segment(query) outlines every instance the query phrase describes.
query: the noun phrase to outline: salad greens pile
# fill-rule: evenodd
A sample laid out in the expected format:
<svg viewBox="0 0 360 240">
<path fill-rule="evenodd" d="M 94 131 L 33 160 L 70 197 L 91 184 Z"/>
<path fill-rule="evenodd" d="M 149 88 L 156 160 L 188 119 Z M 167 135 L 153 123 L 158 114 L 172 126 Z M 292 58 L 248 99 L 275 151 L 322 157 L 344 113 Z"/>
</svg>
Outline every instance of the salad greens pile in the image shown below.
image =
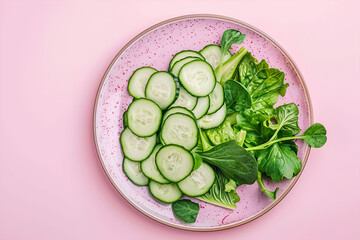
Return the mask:
<svg viewBox="0 0 360 240">
<path fill-rule="evenodd" d="M 295 103 L 288 103 L 277 105 L 279 98 L 285 96 L 289 84 L 284 82 L 285 73 L 271 66 L 264 60 L 259 61 L 242 46 L 233 56 L 229 51 L 233 44 L 241 45 L 247 36 L 236 30 L 231 29 L 224 32 L 221 41 L 221 46 L 211 44 L 204 47 L 200 52 L 185 50 L 175 54 L 170 62 L 168 71 L 159 71 L 147 66 L 136 69 L 129 80 L 128 91 L 135 98 L 123 115 L 125 128 L 120 137 L 120 142 L 124 155 L 123 170 L 132 182 L 140 186 L 147 186 L 152 196 L 165 203 L 171 203 L 174 214 L 186 223 L 195 223 L 200 207 L 189 199 L 178 200 L 184 195 L 225 208 L 235 209 L 240 199 L 235 189 L 241 185 L 250 185 L 257 182 L 261 191 L 272 200 L 276 199 L 279 188 L 272 190 L 266 189 L 263 178 L 277 182 L 285 179 L 291 179 L 301 171 L 302 163 L 297 155 L 298 147 L 295 140 L 304 140 L 310 147 L 321 148 L 327 140 L 325 127 L 319 123 L 313 124 L 300 135 L 299 118 L 299 109 Z"/>
<path fill-rule="evenodd" d="M 302 167 L 302 162 L 297 156 L 298 147 L 294 141 L 296 139 L 303 139 L 310 147 L 319 148 L 325 144 L 327 139 L 325 127 L 319 123 L 312 124 L 302 135 L 297 135 L 301 130 L 298 124 L 299 109 L 295 103 L 289 103 L 274 107 L 280 96 L 285 96 L 289 84 L 284 82 L 284 73 L 277 69 L 271 68 L 265 60 L 258 61 L 246 49 L 242 48 L 224 63 L 223 56 L 230 49 L 232 44 L 242 44 L 246 35 L 231 29 L 224 32 L 221 42 L 221 51 L 222 55 L 220 64 L 215 71 L 217 80 L 223 85 L 225 102 L 227 107 L 227 116 L 224 122 L 218 127 L 206 130 L 201 130 L 200 139 L 195 153 L 215 168 L 216 178 L 215 182 L 208 193 L 196 198 L 206 202 L 234 210 L 240 199 L 236 192 L 236 187 L 243 184 L 252 184 L 257 180 L 261 191 L 275 201 L 278 188 L 272 191 L 266 189 L 262 179 L 265 175 L 275 182 L 279 182 L 285 178 L 290 179 L 297 175 Z"/>
</svg>

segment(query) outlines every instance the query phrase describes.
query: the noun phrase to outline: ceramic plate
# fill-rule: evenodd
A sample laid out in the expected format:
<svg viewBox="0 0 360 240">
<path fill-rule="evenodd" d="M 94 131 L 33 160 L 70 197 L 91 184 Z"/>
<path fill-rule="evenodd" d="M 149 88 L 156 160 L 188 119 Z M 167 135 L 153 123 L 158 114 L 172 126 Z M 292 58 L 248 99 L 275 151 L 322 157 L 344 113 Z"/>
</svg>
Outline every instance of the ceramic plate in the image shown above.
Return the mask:
<svg viewBox="0 0 360 240">
<path fill-rule="evenodd" d="M 273 40 L 268 36 L 255 28 L 243 22 L 225 17 L 212 15 L 192 15 L 171 19 L 158 24 L 142 32 L 128 43 L 117 55 L 109 66 L 100 84 L 95 104 L 94 115 L 94 130 L 95 142 L 100 161 L 108 177 L 118 192 L 134 207 L 147 216 L 157 221 L 170 226 L 183 229 L 197 231 L 214 231 L 234 227 L 248 222 L 260 216 L 268 211 L 281 201 L 294 185 L 301 173 L 291 180 L 286 180 L 276 183 L 265 180 L 266 187 L 273 191 L 276 187 L 280 187 L 277 200 L 273 201 L 260 191 L 257 183 L 238 187 L 237 191 L 241 199 L 237 204 L 237 210 L 229 210 L 199 201 L 193 200 L 200 204 L 200 211 L 196 222 L 192 224 L 186 224 L 175 218 L 169 204 L 164 204 L 152 198 L 147 187 L 140 187 L 133 184 L 124 174 L 122 170 L 123 154 L 120 147 L 119 140 L 120 133 L 123 129 L 122 118 L 124 112 L 132 100 L 127 90 L 128 79 L 135 69 L 144 66 L 150 66 L 163 71 L 167 70 L 169 62 L 174 54 L 182 50 L 190 49 L 198 51 L 208 44 L 219 44 L 223 33 L 227 29 L 236 29 L 247 35 L 246 39 L 242 45 L 259 60 L 264 59 L 269 63 L 270 67 L 278 68 L 285 73 L 285 80 L 290 86 L 285 97 L 280 97 L 278 104 L 295 102 L 299 108 L 299 124 L 302 130 L 312 125 L 312 115 L 311 106 L 307 90 L 301 75 L 293 62 L 286 52 Z M 298 158 L 302 159 L 304 168 L 310 150 L 308 146 L 299 140 Z M 234 45 L 234 52 L 240 48 Z"/>
</svg>

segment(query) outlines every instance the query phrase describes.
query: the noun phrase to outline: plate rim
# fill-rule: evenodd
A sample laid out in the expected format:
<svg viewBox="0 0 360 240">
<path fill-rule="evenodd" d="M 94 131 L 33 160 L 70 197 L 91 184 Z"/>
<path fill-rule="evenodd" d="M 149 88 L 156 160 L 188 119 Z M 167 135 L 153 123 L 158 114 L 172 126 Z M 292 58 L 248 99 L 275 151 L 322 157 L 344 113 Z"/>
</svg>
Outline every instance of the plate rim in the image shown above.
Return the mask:
<svg viewBox="0 0 360 240">
<path fill-rule="evenodd" d="M 208 232 L 228 229 L 240 226 L 250 222 L 258 218 L 268 212 L 284 199 L 285 196 L 289 193 L 296 183 L 301 175 L 306 165 L 310 153 L 311 147 L 307 145 L 304 157 L 302 163 L 302 167 L 298 175 L 293 178 L 288 186 L 278 198 L 265 208 L 253 215 L 240 221 L 232 223 L 228 225 L 212 227 L 192 227 L 165 221 L 143 210 L 129 199 L 127 197 L 116 185 L 106 167 L 101 155 L 97 140 L 96 123 L 96 117 L 99 98 L 102 89 L 107 76 L 109 72 L 121 54 L 136 41 L 146 34 L 155 29 L 174 22 L 191 19 L 211 19 L 227 21 L 234 23 L 251 30 L 255 32 L 269 41 L 279 50 L 292 66 L 296 73 L 300 81 L 300 83 L 305 93 L 305 97 L 309 111 L 309 123 L 311 126 L 314 122 L 313 109 L 309 92 L 302 74 L 294 61 L 286 51 L 272 38 L 261 30 L 243 21 L 230 17 L 214 14 L 189 14 L 187 15 L 183 15 L 165 20 L 151 26 L 141 32 L 134 37 L 124 46 L 120 50 L 113 59 L 107 68 L 99 84 L 93 108 L 93 138 L 95 145 L 98 158 L 107 177 L 113 186 L 122 197 L 132 206 L 137 210 L 146 216 L 162 224 L 178 229 L 200 232 Z"/>
</svg>

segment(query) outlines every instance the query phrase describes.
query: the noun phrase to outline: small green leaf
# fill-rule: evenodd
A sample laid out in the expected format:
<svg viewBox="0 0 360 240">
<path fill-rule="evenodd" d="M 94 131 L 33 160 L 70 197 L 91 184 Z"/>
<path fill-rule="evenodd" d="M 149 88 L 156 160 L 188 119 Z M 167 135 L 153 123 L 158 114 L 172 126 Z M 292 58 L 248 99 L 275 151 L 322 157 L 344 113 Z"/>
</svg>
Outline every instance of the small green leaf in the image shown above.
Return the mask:
<svg viewBox="0 0 360 240">
<path fill-rule="evenodd" d="M 242 44 L 246 37 L 246 34 L 242 34 L 240 31 L 232 29 L 227 29 L 229 30 L 224 31 L 221 41 L 221 48 L 222 52 L 224 52 L 228 51 L 231 47 L 232 44 Z"/>
<path fill-rule="evenodd" d="M 186 223 L 193 223 L 195 222 L 198 215 L 199 211 L 200 208 L 198 203 L 195 203 L 190 200 L 186 199 L 182 199 L 184 200 L 179 200 L 173 203 L 172 204 L 172 208 L 174 215 Z"/>
<path fill-rule="evenodd" d="M 274 190 L 276 191 L 270 191 L 266 189 L 264 184 L 262 180 L 262 176 L 260 172 L 258 172 L 258 179 L 257 179 L 259 186 L 260 184 L 261 190 L 261 191 L 265 193 L 267 196 L 273 200 L 277 199 L 276 198 L 276 194 L 279 189 L 278 187 Z"/>
<path fill-rule="evenodd" d="M 282 136 L 290 136 L 295 135 L 300 132 L 300 128 L 298 125 L 298 116 L 299 112 L 298 108 L 295 103 L 291 103 L 289 104 L 285 104 L 280 106 L 275 109 L 275 119 L 277 120 L 277 124 L 276 125 L 272 125 L 272 129 L 278 129 L 282 132 Z"/>
<path fill-rule="evenodd" d="M 327 140 L 326 133 L 327 133 L 325 128 L 322 124 L 318 123 L 315 123 L 306 130 L 302 135 L 307 143 L 307 144 L 311 146 L 311 147 L 318 148 L 322 147 L 326 142 Z"/>
<path fill-rule="evenodd" d="M 225 188 L 225 192 L 236 191 L 236 184 L 234 180 L 230 179 L 230 180 L 227 184 L 226 182 Z"/>
<path fill-rule="evenodd" d="M 194 166 L 192 171 L 194 171 L 198 169 L 201 165 L 203 161 L 202 160 L 201 156 L 200 155 L 196 153 L 192 153 L 194 158 Z"/>
<path fill-rule="evenodd" d="M 240 130 L 240 131 L 236 133 L 236 143 L 240 146 L 242 147 L 245 141 L 246 136 L 247 132 L 243 130 Z"/>
<path fill-rule="evenodd" d="M 251 97 L 249 93 L 244 86 L 241 85 L 241 83 L 231 80 L 225 82 L 224 87 L 224 97 L 226 105 L 228 109 L 232 109 L 235 111 L 242 111 L 243 109 L 250 108 L 252 104 L 252 100 Z"/>
</svg>

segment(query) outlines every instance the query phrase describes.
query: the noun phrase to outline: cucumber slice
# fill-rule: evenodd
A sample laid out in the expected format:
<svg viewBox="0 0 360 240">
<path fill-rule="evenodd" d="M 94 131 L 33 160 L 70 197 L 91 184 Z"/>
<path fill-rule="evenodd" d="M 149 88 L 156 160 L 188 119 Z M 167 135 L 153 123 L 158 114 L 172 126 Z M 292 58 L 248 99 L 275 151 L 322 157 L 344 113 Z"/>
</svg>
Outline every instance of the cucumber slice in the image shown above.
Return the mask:
<svg viewBox="0 0 360 240">
<path fill-rule="evenodd" d="M 175 81 L 173 77 L 170 73 L 162 71 L 160 71 L 153 74 L 152 74 L 146 86 L 145 93 L 146 98 L 152 100 L 159 105 L 161 109 L 165 109 L 171 105 L 175 100 L 177 93 L 177 87 Z"/>
<path fill-rule="evenodd" d="M 175 113 L 168 116 L 164 122 L 161 129 L 160 136 L 162 140 L 163 140 L 165 144 L 175 144 L 183 147 L 190 150 L 196 146 L 198 142 L 198 136 L 199 134 L 197 125 L 195 120 L 191 117 L 187 115 L 180 113 Z"/>
<path fill-rule="evenodd" d="M 205 60 L 205 58 L 198 52 L 191 50 L 186 50 L 176 53 L 172 59 L 169 64 L 169 70 L 171 70 L 175 63 L 180 60 L 187 57 L 197 57 L 203 60 Z"/>
<path fill-rule="evenodd" d="M 221 61 L 221 48 L 219 45 L 211 44 L 206 46 L 199 52 L 204 56 L 204 57 L 207 62 L 211 65 L 214 70 L 218 67 Z M 232 55 L 231 54 L 228 50 L 225 54 L 223 61 L 224 62 L 228 60 Z"/>
<path fill-rule="evenodd" d="M 149 181 L 149 178 L 145 176 L 141 170 L 140 166 L 140 162 L 135 162 L 130 160 L 126 158 L 124 158 L 123 163 L 123 171 L 132 182 L 137 185 L 142 186 L 148 185 Z"/>
<path fill-rule="evenodd" d="M 183 107 L 172 107 L 168 109 L 163 115 L 163 123 L 169 115 L 176 113 L 182 113 L 189 116 L 194 118 L 195 120 L 195 117 L 193 113 L 187 109 Z"/>
<path fill-rule="evenodd" d="M 184 64 L 179 73 L 179 80 L 184 88 L 192 95 L 199 97 L 203 97 L 209 95 L 213 90 L 215 86 L 216 80 L 214 72 L 210 64 L 205 61 L 201 60 L 194 60 L 185 64 Z"/>
<path fill-rule="evenodd" d="M 176 145 L 167 145 L 160 148 L 156 155 L 155 159 L 157 167 L 160 173 L 168 180 L 172 182 L 178 182 L 182 180 L 190 174 L 194 166 L 194 162 L 193 155 L 183 147 Z"/>
<path fill-rule="evenodd" d="M 175 77 L 178 77 L 179 72 L 183 65 L 185 65 L 187 63 L 192 61 L 202 59 L 198 57 L 187 57 L 185 58 L 184 58 L 176 62 L 170 71 Z"/>
<path fill-rule="evenodd" d="M 199 168 L 191 173 L 190 175 L 180 182 L 178 184 L 179 189 L 185 194 L 191 197 L 201 196 L 202 195 L 208 192 L 215 180 L 215 173 L 212 167 L 206 163 L 204 161 Z"/>
<path fill-rule="evenodd" d="M 210 100 L 208 96 L 204 97 L 199 97 L 198 100 L 197 104 L 193 110 L 192 111 L 196 118 L 197 119 L 198 119 L 205 115 L 208 111 L 210 107 Z"/>
<path fill-rule="evenodd" d="M 209 94 L 210 102 L 210 107 L 207 114 L 211 114 L 219 110 L 224 103 L 224 93 L 222 85 L 218 82 L 217 82 L 215 87 L 212 93 Z"/>
<path fill-rule="evenodd" d="M 150 137 L 141 138 L 132 133 L 130 129 L 129 128 L 125 128 L 122 132 L 120 138 L 120 143 L 125 157 L 133 161 L 140 161 L 144 160 L 149 157 L 153 150 L 156 144 L 156 134 Z"/>
<path fill-rule="evenodd" d="M 206 115 L 199 119 L 197 122 L 200 128 L 204 129 L 208 129 L 217 127 L 222 124 L 226 117 L 226 107 L 225 102 L 222 107 L 216 112 L 212 114 Z"/>
<path fill-rule="evenodd" d="M 142 67 L 136 70 L 135 70 L 131 77 L 130 77 L 128 85 L 128 92 L 135 98 L 144 98 L 145 96 L 145 91 L 146 85 L 150 77 L 153 73 L 157 72 L 157 70 L 151 67 Z"/>
<path fill-rule="evenodd" d="M 162 146 L 163 145 L 157 145 L 152 153 L 149 158 L 141 162 L 141 169 L 144 175 L 152 180 L 153 180 L 159 183 L 169 183 L 169 181 L 167 180 L 162 176 L 157 168 L 156 164 L 155 159 L 156 154 L 158 151 Z"/>
<path fill-rule="evenodd" d="M 197 103 L 197 98 L 188 93 L 184 88 L 180 86 L 179 91 L 179 95 L 177 99 L 173 104 L 171 107 L 175 107 L 177 106 L 184 107 L 191 111 L 192 110 L 194 109 Z"/>
<path fill-rule="evenodd" d="M 149 185 L 149 190 L 153 197 L 165 203 L 171 203 L 176 201 L 181 198 L 183 194 L 182 193 L 179 189 L 176 183 L 172 183 L 164 184 L 158 183 L 152 180 L 150 180 Z"/>
<path fill-rule="evenodd" d="M 136 135 L 140 137 L 146 137 L 151 136 L 156 133 L 159 129 L 161 122 L 162 116 L 162 112 L 160 108 L 157 104 L 150 100 L 141 98 L 134 101 L 129 105 L 127 112 L 128 126 L 131 131 Z"/>
</svg>

